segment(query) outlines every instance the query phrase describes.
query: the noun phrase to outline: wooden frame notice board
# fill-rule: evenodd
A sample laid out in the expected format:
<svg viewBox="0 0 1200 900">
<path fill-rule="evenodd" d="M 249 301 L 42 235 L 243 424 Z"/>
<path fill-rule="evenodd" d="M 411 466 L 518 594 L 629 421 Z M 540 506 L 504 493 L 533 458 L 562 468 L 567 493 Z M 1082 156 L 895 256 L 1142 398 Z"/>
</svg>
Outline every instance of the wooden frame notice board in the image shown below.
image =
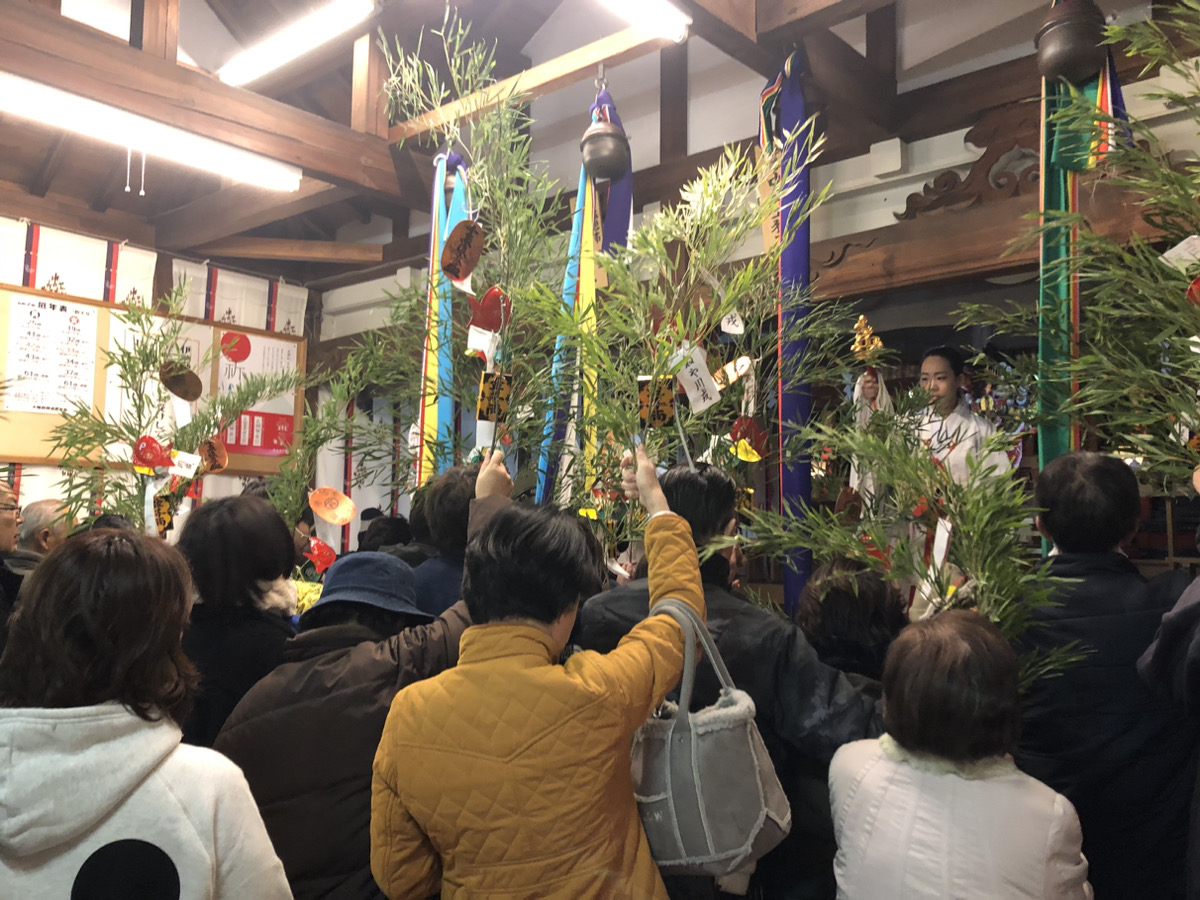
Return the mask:
<svg viewBox="0 0 1200 900">
<path fill-rule="evenodd" d="M 107 370 L 105 351 L 121 325 L 112 316 L 115 304 L 0 283 L 0 379 L 6 387 L 0 398 L 0 462 L 56 466 L 62 459 L 53 457 L 51 432 L 64 415 L 55 408 L 64 396 L 91 402 L 93 410 L 115 415 L 121 399 Z M 299 372 L 306 371 L 306 338 L 182 316 L 187 325 L 183 337 L 199 356 L 211 350 L 211 363 L 200 373 L 207 397 L 226 386 L 246 367 L 259 371 L 294 364 Z M 295 436 L 305 407 L 302 387 L 291 397 L 276 398 L 247 413 L 219 438 L 228 441 L 229 465 L 223 475 L 276 475 L 284 456 L 270 449 L 273 436 Z M 244 335 L 250 355 L 239 366 L 232 366 L 219 351 L 223 335 Z"/>
</svg>

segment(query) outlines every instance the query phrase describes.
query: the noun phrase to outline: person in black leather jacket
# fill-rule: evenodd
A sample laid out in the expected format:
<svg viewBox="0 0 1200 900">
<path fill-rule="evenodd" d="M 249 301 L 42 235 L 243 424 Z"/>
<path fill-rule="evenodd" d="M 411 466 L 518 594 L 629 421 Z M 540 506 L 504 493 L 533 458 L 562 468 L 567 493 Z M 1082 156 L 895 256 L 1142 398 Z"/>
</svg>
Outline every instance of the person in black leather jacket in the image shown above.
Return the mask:
<svg viewBox="0 0 1200 900">
<path fill-rule="evenodd" d="M 750 889 L 770 898 L 834 898 L 836 891 L 832 863 L 835 851 L 826 781 L 829 760 L 841 744 L 882 734 L 877 685 L 865 679 L 852 679 L 821 662 L 800 629 L 780 615 L 757 606 L 730 590 L 729 550 L 714 553 L 701 565 L 710 631 L 737 687 L 747 692 L 755 702 L 759 729 L 793 808 L 792 832 L 781 845 L 760 860 Z M 689 522 L 698 548 L 736 529 L 736 485 L 726 473 L 710 465 L 697 464 L 695 470 L 679 465 L 666 472 L 660 482 L 671 507 Z M 580 612 L 578 639 L 583 648 L 608 653 L 648 612 L 649 589 L 646 579 L 638 579 L 590 598 Z M 665 878 L 672 898 L 717 896 L 711 879 Z M 720 689 L 710 667 L 698 668 L 693 708 L 712 704 Z"/>
</svg>

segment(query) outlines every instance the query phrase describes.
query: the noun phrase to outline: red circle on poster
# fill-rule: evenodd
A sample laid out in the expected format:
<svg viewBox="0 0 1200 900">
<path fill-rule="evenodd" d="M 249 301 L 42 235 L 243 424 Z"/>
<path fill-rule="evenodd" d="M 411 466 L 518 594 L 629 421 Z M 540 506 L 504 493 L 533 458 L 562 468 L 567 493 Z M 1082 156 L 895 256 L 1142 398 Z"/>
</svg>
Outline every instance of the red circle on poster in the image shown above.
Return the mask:
<svg viewBox="0 0 1200 900">
<path fill-rule="evenodd" d="M 249 337 L 245 334 L 226 332 L 221 336 L 221 353 L 232 362 L 239 363 L 246 361 L 251 353 L 251 345 Z"/>
</svg>

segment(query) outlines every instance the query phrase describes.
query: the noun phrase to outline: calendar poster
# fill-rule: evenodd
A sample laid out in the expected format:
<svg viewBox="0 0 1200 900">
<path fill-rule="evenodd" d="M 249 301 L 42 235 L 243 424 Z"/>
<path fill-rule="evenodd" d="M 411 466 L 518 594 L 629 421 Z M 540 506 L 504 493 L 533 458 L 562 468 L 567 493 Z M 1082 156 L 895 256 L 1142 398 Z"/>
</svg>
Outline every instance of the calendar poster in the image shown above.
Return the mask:
<svg viewBox="0 0 1200 900">
<path fill-rule="evenodd" d="M 97 357 L 97 327 L 99 312 L 97 308 L 45 297 L 25 297 L 14 294 L 9 297 L 8 351 L 6 366 L 7 386 L 3 398 L 4 409 L 11 412 L 61 414 L 82 403 L 90 407 L 94 403 Z"/>
</svg>

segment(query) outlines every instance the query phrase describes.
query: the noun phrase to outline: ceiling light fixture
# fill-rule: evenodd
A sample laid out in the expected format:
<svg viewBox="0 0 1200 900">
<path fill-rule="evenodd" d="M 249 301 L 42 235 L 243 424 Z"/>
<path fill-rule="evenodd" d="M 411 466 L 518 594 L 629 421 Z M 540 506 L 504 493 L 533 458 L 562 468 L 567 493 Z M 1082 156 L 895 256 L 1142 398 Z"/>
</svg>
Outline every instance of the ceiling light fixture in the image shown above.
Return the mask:
<svg viewBox="0 0 1200 900">
<path fill-rule="evenodd" d="M 0 72 L 0 112 L 88 137 L 234 180 L 278 191 L 297 191 L 302 175 L 300 168 L 102 103 L 5 72 Z"/>
<path fill-rule="evenodd" d="M 603 0 L 604 5 L 631 25 L 647 34 L 680 43 L 687 38 L 692 19 L 689 15 L 665 0 Z"/>
<path fill-rule="evenodd" d="M 225 83 L 236 86 L 249 84 L 263 75 L 294 60 L 352 28 L 370 16 L 375 10 L 374 0 L 334 0 L 328 4 L 293 22 L 257 44 L 237 54 L 218 70 L 217 75 Z"/>
</svg>

